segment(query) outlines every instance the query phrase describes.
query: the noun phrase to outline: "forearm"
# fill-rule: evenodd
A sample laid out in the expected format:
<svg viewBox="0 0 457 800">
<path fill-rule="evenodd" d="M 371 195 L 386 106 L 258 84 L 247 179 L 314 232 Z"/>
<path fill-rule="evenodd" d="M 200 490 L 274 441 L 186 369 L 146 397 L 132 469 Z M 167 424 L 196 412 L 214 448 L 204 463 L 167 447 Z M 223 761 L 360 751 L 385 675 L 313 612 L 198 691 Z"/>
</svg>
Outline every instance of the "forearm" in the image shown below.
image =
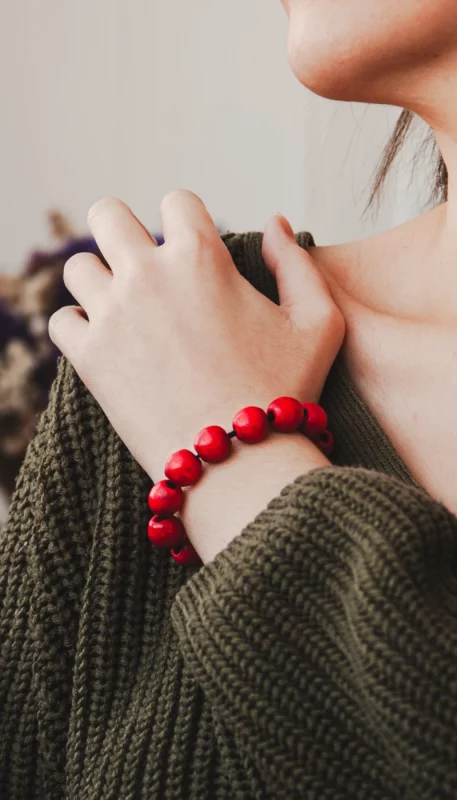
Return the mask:
<svg viewBox="0 0 457 800">
<path fill-rule="evenodd" d="M 187 492 L 185 505 L 181 516 L 190 540 L 205 564 L 210 561 L 232 541 L 244 528 L 288 483 L 316 468 L 330 465 L 328 459 L 302 434 L 272 434 L 264 441 L 255 445 L 244 445 L 234 441 L 234 449 L 230 458 L 220 464 L 205 466 L 201 480 Z"/>
</svg>

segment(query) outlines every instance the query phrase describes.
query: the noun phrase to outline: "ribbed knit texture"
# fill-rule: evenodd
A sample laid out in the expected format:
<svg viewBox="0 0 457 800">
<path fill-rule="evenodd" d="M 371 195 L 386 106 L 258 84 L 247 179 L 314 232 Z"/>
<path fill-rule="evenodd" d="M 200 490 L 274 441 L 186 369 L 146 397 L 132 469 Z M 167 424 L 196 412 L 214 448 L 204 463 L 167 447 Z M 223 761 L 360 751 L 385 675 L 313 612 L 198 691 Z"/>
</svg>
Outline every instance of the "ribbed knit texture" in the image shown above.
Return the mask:
<svg viewBox="0 0 457 800">
<path fill-rule="evenodd" d="M 338 443 L 330 467 L 316 469 L 290 483 L 209 565 L 191 570 L 181 568 L 146 539 L 148 478 L 138 467 L 68 363 L 62 359 L 51 399 L 21 472 L 8 523 L 0 535 L 0 800 L 265 800 L 275 798 L 310 800 L 433 800 L 457 798 L 457 518 L 418 486 L 353 386 L 338 355 L 321 398 Z M 262 292 L 277 302 L 275 282 L 261 259 L 261 233 L 223 236 L 240 272 Z M 297 235 L 304 248 L 314 242 L 309 234 Z"/>
</svg>

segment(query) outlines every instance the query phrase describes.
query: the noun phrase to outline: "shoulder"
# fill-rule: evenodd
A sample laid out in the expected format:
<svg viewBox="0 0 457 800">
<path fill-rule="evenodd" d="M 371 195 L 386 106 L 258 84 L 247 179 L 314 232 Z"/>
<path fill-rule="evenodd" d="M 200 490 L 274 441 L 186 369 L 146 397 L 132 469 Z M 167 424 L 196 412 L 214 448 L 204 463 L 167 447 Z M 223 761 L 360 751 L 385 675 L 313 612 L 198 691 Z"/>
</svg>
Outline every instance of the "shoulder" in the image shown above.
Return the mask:
<svg viewBox="0 0 457 800">
<path fill-rule="evenodd" d="M 263 232 L 259 231 L 249 231 L 241 233 L 229 232 L 221 234 L 221 238 L 231 253 L 234 260 L 239 260 L 251 257 L 261 257 L 261 249 L 263 237 Z M 306 249 L 315 246 L 314 236 L 308 231 L 300 231 L 295 234 L 298 243 Z"/>
<path fill-rule="evenodd" d="M 271 299 L 276 299 L 276 282 L 266 266 L 262 256 L 262 250 L 263 232 L 255 231 L 240 233 L 228 232 L 221 235 L 222 240 L 228 249 L 239 272 L 256 288 Z M 296 232 L 296 238 L 299 245 L 306 249 L 315 245 L 313 235 L 307 231 Z"/>
<path fill-rule="evenodd" d="M 274 302 L 278 302 L 276 281 L 264 262 L 262 255 L 262 249 L 263 233 L 258 231 L 250 231 L 243 233 L 235 233 L 229 232 L 222 234 L 221 238 L 227 247 L 240 274 L 244 277 L 259 291 Z M 306 249 L 314 245 L 314 238 L 310 232 L 303 231 L 296 234 L 297 242 Z"/>
</svg>

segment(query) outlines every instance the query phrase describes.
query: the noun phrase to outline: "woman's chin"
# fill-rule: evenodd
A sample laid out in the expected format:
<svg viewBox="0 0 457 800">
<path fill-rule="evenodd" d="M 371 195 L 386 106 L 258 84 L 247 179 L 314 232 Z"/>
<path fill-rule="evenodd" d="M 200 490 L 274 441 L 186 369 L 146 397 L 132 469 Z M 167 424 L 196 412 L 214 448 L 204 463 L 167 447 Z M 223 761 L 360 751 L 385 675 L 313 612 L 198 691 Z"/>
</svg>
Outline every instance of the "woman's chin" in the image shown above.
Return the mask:
<svg viewBox="0 0 457 800">
<path fill-rule="evenodd" d="M 353 71 L 348 69 L 345 63 L 336 64 L 334 60 L 318 61 L 302 57 L 299 64 L 290 59 L 290 65 L 295 75 L 302 84 L 313 93 L 322 97 L 333 100 L 352 101 L 359 99 L 357 96 L 358 82 L 355 78 Z"/>
<path fill-rule="evenodd" d="M 315 94 L 331 99 L 346 99 L 347 92 L 354 91 L 354 71 L 348 62 L 350 54 L 342 52 L 342 47 L 335 48 L 334 37 L 328 37 L 328 31 L 309 26 L 304 29 L 291 23 L 287 45 L 287 53 L 290 66 L 294 74 L 303 85 Z"/>
<path fill-rule="evenodd" d="M 288 53 L 289 64 L 297 79 L 308 89 L 317 95 L 332 100 L 359 102 L 384 103 L 395 102 L 389 91 L 389 80 L 382 67 L 375 59 L 363 59 L 356 50 L 337 50 L 327 44 L 315 40 L 307 47 L 294 48 L 293 42 L 289 42 Z"/>
</svg>

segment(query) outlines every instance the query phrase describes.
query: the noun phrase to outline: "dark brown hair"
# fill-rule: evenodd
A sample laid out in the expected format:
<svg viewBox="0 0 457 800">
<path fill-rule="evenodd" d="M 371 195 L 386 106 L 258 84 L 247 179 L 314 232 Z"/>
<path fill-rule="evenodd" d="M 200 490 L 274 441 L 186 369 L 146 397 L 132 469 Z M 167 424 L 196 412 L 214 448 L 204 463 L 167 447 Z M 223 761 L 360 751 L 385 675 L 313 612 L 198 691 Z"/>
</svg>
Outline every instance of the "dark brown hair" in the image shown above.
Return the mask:
<svg viewBox="0 0 457 800">
<path fill-rule="evenodd" d="M 398 119 L 393 133 L 385 148 L 381 161 L 375 171 L 373 183 L 370 196 L 365 211 L 372 207 L 376 199 L 378 204 L 389 172 L 396 158 L 405 142 L 415 117 L 414 113 L 404 108 Z M 431 129 L 427 135 L 416 153 L 413 161 L 415 165 L 428 149 L 432 149 L 431 158 L 435 162 L 432 183 L 432 189 L 429 202 L 437 205 L 444 202 L 448 199 L 448 171 Z"/>
</svg>

